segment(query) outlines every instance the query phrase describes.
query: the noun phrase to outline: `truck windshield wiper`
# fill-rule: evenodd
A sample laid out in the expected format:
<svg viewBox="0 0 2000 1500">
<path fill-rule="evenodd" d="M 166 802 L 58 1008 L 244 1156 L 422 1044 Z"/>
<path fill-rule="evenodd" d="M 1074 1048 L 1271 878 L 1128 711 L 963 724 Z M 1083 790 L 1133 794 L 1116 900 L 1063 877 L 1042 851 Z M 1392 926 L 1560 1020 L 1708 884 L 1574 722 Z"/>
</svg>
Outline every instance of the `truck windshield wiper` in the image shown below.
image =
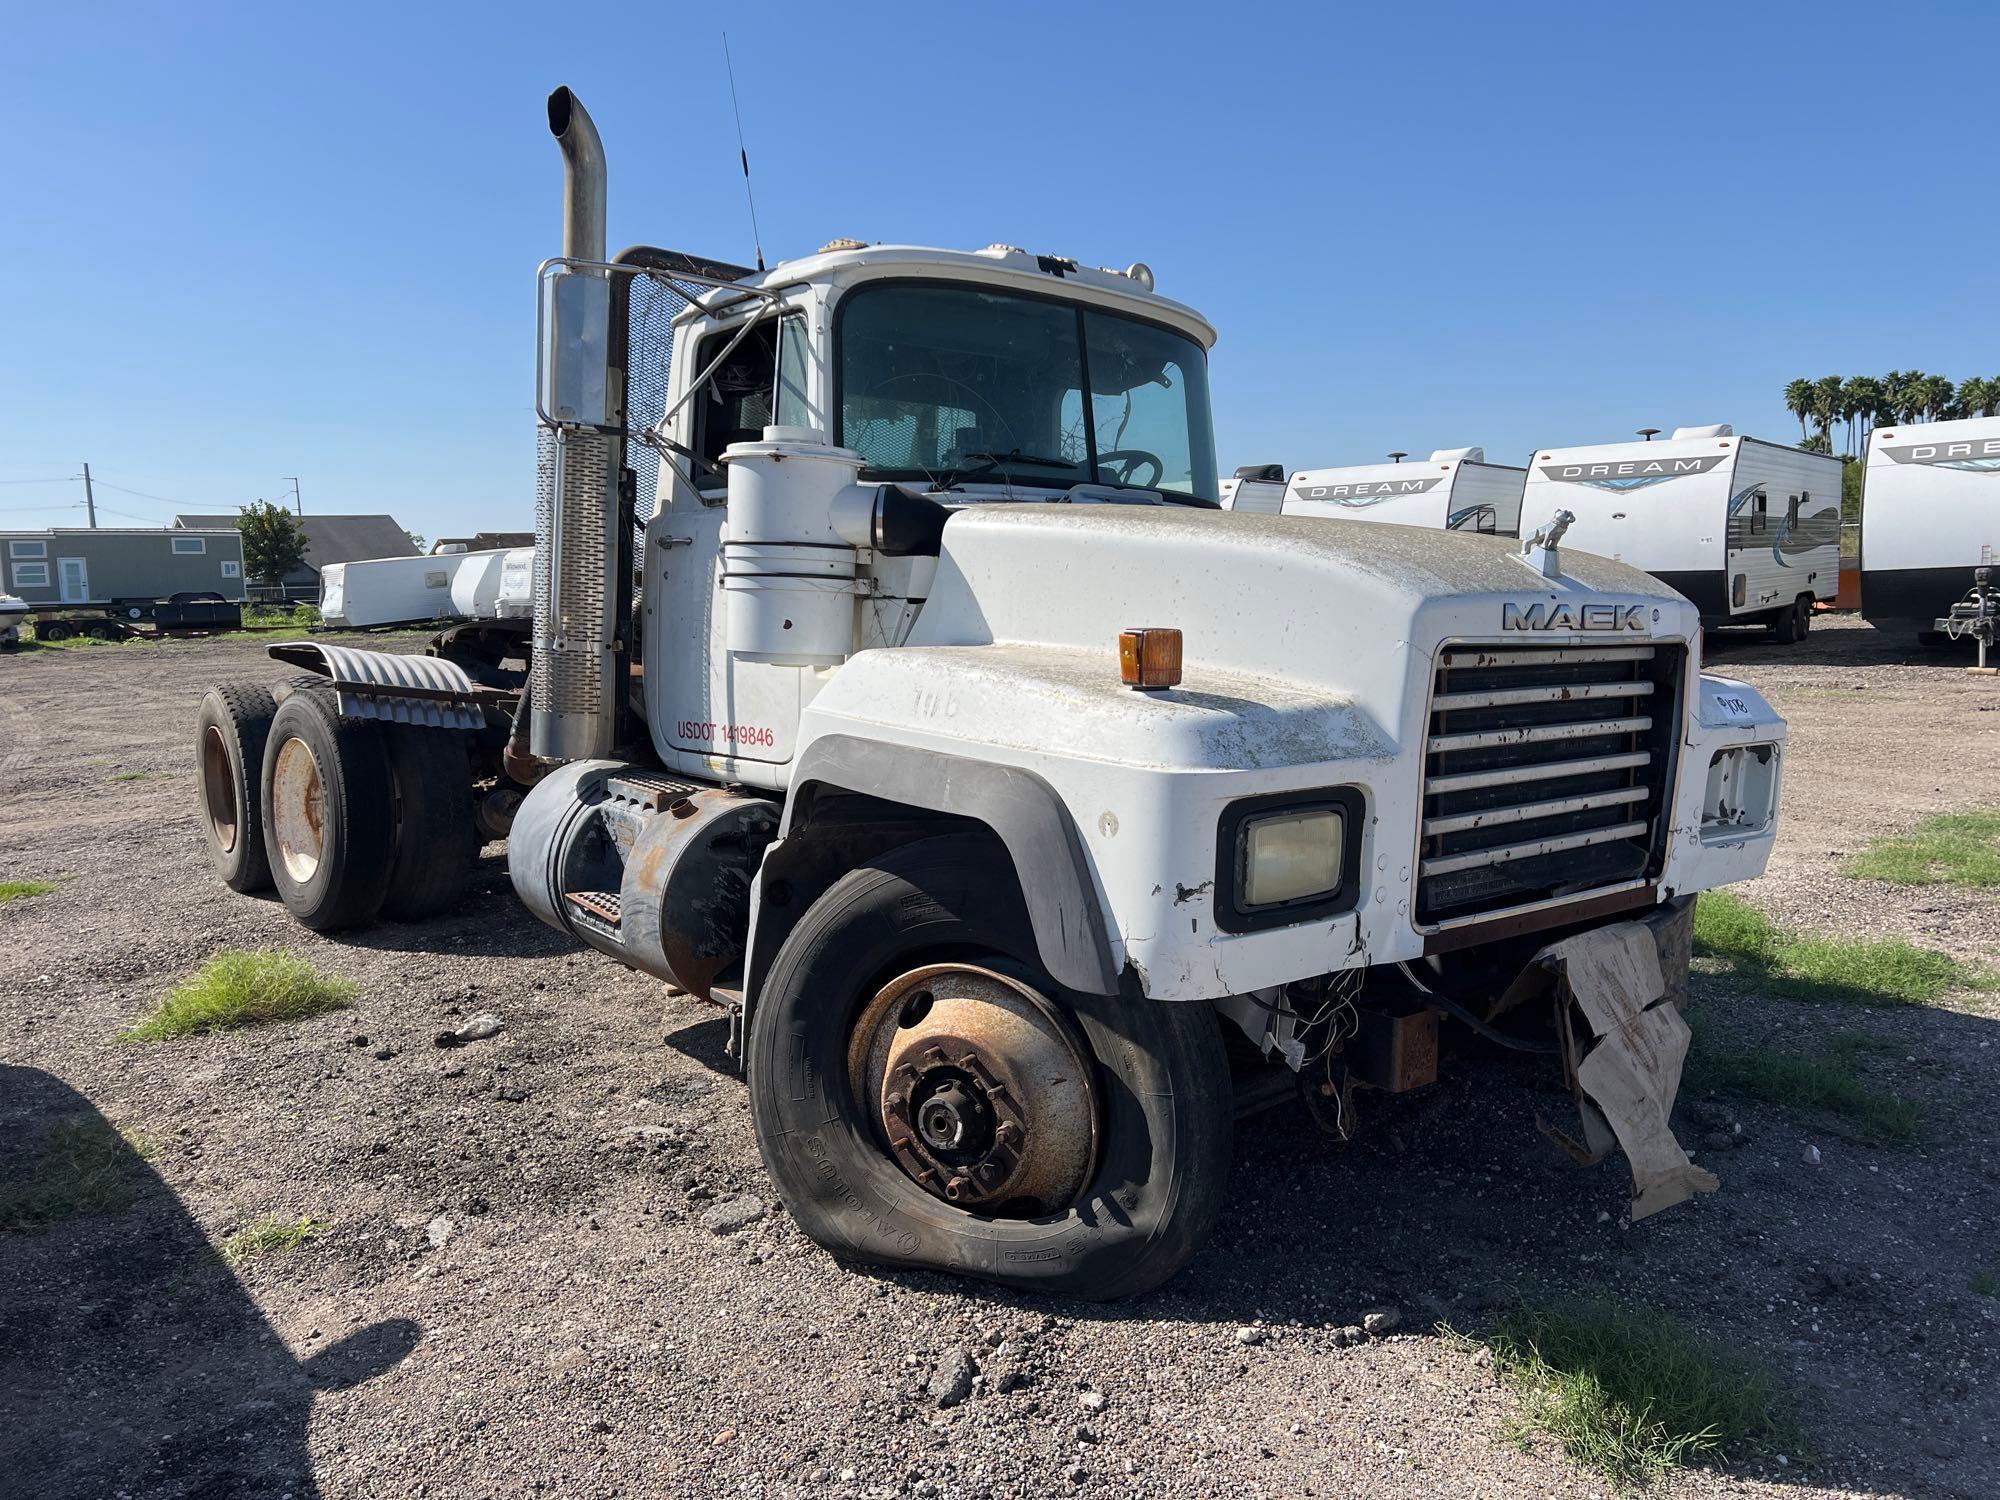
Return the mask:
<svg viewBox="0 0 2000 1500">
<path fill-rule="evenodd" d="M 1143 493 L 1157 496 L 1162 503 L 1209 509 L 1221 509 L 1219 502 L 1178 491 L 1108 479 L 1100 479 L 1087 482 L 1094 487 Z"/>
<path fill-rule="evenodd" d="M 985 461 L 976 468 L 955 473 L 952 477 L 953 488 L 1016 464 L 1070 470 L 1082 467 L 1076 460 L 1025 453 L 1018 448 L 1006 453 L 976 451 L 963 455 L 968 459 Z"/>
</svg>

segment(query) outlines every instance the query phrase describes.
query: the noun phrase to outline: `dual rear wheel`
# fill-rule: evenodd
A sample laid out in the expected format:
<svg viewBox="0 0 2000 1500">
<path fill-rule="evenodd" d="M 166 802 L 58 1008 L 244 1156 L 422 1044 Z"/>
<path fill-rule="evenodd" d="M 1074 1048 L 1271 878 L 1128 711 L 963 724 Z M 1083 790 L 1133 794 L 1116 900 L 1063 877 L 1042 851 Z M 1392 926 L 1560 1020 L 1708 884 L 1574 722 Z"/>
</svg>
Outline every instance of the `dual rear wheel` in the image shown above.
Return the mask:
<svg viewBox="0 0 2000 1500">
<path fill-rule="evenodd" d="M 475 850 L 468 748 L 458 732 L 341 717 L 332 688 L 316 676 L 294 684 L 281 704 L 263 687 L 232 685 L 211 690 L 202 703 L 197 729 L 202 805 L 210 865 L 231 888 L 249 893 L 275 887 L 293 916 L 321 932 L 363 925 L 382 915 L 409 922 L 433 916 L 449 907 Z"/>
<path fill-rule="evenodd" d="M 1782 643 L 1794 643 L 1804 638 L 1810 631 L 1815 604 L 1812 595 L 1801 595 L 1789 606 L 1773 617 L 1769 628 L 1773 639 Z"/>
</svg>

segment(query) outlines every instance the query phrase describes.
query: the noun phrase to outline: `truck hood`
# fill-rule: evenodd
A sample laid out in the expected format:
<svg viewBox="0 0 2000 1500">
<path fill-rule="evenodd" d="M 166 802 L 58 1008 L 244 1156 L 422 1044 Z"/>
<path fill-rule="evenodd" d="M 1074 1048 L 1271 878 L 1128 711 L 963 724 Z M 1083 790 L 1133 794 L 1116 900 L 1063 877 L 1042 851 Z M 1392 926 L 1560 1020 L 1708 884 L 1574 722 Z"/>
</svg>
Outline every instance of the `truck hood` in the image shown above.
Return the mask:
<svg viewBox="0 0 2000 1500">
<path fill-rule="evenodd" d="M 1535 642 L 1604 637 L 1604 616 L 1615 616 L 1621 641 L 1689 640 L 1699 624 L 1694 607 L 1659 580 L 1623 563 L 1564 549 L 1561 578 L 1543 578 L 1512 540 L 1411 526 L 1154 506 L 996 506 L 961 510 L 946 527 L 935 580 L 909 646 L 1065 646 L 1104 653 L 1115 683 L 1118 632 L 1141 625 L 1182 629 L 1188 674 L 1216 672 L 1359 698 L 1385 724 L 1394 724 L 1412 686 L 1426 697 L 1431 655 L 1443 639 Z M 1634 613 L 1559 608 L 1586 604 L 1643 606 Z"/>
</svg>

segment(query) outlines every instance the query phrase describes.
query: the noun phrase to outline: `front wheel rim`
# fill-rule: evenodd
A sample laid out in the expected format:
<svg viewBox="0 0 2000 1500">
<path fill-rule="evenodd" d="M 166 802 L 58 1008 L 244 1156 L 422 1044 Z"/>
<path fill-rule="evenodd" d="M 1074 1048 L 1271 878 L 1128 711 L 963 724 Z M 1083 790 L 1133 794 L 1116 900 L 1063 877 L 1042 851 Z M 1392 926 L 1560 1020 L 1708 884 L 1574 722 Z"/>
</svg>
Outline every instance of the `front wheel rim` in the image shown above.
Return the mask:
<svg viewBox="0 0 2000 1500">
<path fill-rule="evenodd" d="M 325 787 L 319 764 L 310 746 L 299 738 L 289 738 L 281 746 L 274 765 L 272 788 L 272 824 L 283 866 L 294 883 L 305 884 L 318 872 L 324 855 L 326 815 Z"/>
<path fill-rule="evenodd" d="M 867 1118 L 877 1143 L 907 1176 L 934 1197 L 982 1217 L 1034 1217 L 1065 1211 L 1083 1194 L 1098 1157 L 1099 1137 L 1090 1050 L 1059 1007 L 1029 984 L 974 964 L 937 964 L 910 971 L 886 983 L 865 1005 L 848 1042 L 849 1083 L 858 1108 Z"/>
</svg>

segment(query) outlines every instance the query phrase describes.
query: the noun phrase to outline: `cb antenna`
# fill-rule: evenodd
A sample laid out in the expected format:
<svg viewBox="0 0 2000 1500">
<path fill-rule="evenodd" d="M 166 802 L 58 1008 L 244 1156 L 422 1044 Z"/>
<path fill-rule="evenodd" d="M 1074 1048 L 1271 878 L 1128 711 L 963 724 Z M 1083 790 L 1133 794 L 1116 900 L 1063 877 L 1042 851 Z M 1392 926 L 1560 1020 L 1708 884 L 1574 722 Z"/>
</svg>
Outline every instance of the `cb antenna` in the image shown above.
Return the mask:
<svg viewBox="0 0 2000 1500">
<path fill-rule="evenodd" d="M 732 108 L 739 140 L 739 151 L 753 233 L 757 269 L 760 273 L 766 269 L 757 222 L 753 192 L 734 77 L 726 31 L 721 35 L 725 52 L 725 64 L 731 92 Z"/>
</svg>

